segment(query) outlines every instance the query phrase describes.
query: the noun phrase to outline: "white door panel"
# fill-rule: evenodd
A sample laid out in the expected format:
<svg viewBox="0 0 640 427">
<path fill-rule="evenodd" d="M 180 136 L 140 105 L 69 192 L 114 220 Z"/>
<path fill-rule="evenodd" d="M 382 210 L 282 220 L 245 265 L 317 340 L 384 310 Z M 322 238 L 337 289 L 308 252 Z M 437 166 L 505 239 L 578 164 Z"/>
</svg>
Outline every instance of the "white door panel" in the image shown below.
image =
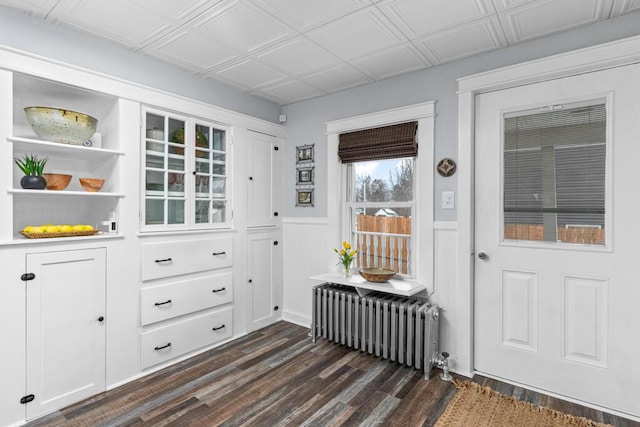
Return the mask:
<svg viewBox="0 0 640 427">
<path fill-rule="evenodd" d="M 637 362 L 640 351 L 640 310 L 636 309 L 640 296 L 638 257 L 640 229 L 636 224 L 640 202 L 638 194 L 640 147 L 640 64 L 623 67 L 483 94 L 476 96 L 475 173 L 475 251 L 487 253 L 485 259 L 476 258 L 475 279 L 474 366 L 477 371 L 640 417 L 640 366 Z M 561 105 L 598 100 L 606 105 L 606 141 L 604 223 L 597 231 L 603 235 L 604 244 L 561 243 L 560 233 L 589 233 L 598 227 L 572 224 L 561 227 L 547 199 L 540 212 L 547 227 L 550 218 L 558 238 L 539 242 L 533 237 L 515 240 L 506 232 L 504 207 L 505 151 L 505 115 L 536 108 L 562 109 Z M 585 159 L 584 168 L 591 167 Z"/>
</svg>

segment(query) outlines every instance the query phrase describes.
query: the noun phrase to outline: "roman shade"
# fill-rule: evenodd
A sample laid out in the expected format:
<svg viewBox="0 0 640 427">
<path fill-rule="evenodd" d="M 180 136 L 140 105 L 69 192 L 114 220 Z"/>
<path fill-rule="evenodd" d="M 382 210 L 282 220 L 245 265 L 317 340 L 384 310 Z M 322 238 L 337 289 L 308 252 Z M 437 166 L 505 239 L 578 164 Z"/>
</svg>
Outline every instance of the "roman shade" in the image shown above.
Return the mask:
<svg viewBox="0 0 640 427">
<path fill-rule="evenodd" d="M 342 163 L 351 163 L 361 161 L 376 160 L 409 157 L 416 157 L 418 153 L 418 145 L 416 139 L 416 133 L 419 122 L 415 121 L 382 127 L 340 134 L 338 151 L 338 155 Z"/>
</svg>

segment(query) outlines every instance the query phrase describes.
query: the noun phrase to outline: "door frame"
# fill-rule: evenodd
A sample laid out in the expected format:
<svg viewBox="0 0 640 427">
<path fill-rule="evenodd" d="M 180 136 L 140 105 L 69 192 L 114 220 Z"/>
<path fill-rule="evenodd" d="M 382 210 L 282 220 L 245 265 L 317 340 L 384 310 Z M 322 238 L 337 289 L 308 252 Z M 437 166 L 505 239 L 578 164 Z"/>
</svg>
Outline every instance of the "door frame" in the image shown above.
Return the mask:
<svg viewBox="0 0 640 427">
<path fill-rule="evenodd" d="M 458 79 L 458 200 L 458 228 L 456 257 L 457 277 L 455 286 L 456 304 L 456 319 L 451 320 L 457 323 L 460 336 L 456 337 L 458 354 L 455 368 L 456 372 L 471 377 L 475 371 L 473 362 L 474 294 L 474 267 L 475 263 L 474 244 L 475 235 L 474 224 L 474 195 L 475 173 L 474 169 L 475 133 L 475 96 L 482 93 L 550 80 L 627 65 L 640 62 L 640 35 L 616 41 L 597 45 L 464 77 Z"/>
</svg>

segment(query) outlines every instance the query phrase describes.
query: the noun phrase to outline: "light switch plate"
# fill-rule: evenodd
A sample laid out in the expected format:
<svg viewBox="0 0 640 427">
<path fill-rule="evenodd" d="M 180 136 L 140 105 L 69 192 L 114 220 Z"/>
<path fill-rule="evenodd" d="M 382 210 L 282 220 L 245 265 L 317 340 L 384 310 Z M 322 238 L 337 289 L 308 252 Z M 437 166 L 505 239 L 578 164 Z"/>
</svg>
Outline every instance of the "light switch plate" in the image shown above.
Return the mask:
<svg viewBox="0 0 640 427">
<path fill-rule="evenodd" d="M 442 196 L 441 205 L 442 209 L 454 209 L 455 207 L 455 195 L 453 191 L 444 191 L 442 192 Z"/>
</svg>

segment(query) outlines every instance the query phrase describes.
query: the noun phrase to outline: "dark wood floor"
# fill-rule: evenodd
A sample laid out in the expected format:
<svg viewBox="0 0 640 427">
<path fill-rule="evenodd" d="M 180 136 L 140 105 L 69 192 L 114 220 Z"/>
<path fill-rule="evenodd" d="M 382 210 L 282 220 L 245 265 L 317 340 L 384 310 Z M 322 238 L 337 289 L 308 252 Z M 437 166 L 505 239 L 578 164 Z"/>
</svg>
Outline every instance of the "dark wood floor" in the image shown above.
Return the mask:
<svg viewBox="0 0 640 427">
<path fill-rule="evenodd" d="M 306 329 L 283 321 L 274 325 L 123 386 L 96 396 L 28 424 L 34 426 L 296 426 L 429 426 L 434 424 L 455 392 L 455 387 L 449 382 L 440 381 L 438 374 L 428 381 L 424 381 L 419 371 L 322 340 L 312 344 Z M 508 395 L 533 403 L 618 426 L 640 426 L 636 423 L 486 378 L 476 377 L 475 381 Z"/>
</svg>

